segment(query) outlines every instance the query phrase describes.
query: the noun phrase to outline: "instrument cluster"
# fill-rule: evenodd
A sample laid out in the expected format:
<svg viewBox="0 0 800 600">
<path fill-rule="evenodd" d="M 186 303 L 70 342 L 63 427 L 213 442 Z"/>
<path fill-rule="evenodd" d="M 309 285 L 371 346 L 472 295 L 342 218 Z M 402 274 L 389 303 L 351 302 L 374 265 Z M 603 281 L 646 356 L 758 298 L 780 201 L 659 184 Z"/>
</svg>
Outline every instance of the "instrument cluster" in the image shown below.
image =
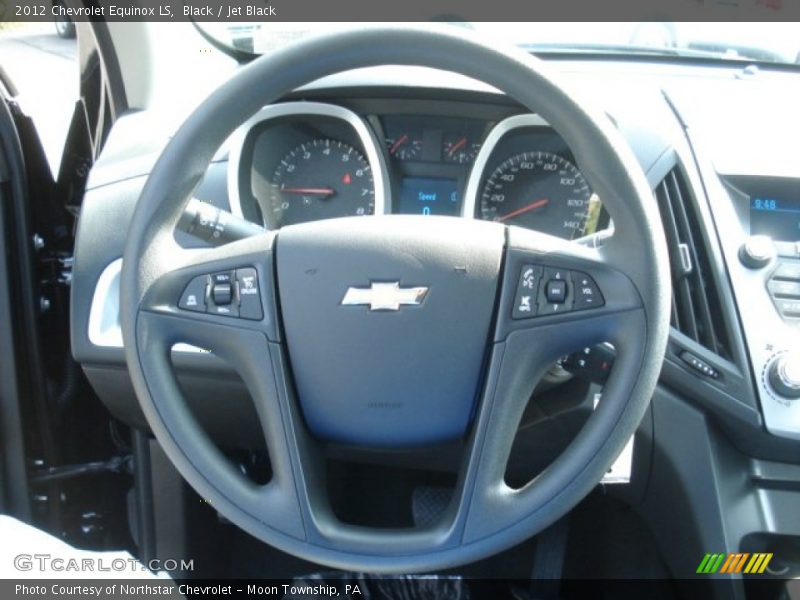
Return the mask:
<svg viewBox="0 0 800 600">
<path fill-rule="evenodd" d="M 303 222 L 337 217 L 382 214 L 416 214 L 474 218 L 516 225 L 568 239 L 576 239 L 607 227 L 609 220 L 600 201 L 581 172 L 564 140 L 535 114 L 514 115 L 496 121 L 470 116 L 388 113 L 363 115 L 337 105 L 311 102 L 290 102 L 266 107 L 238 130 L 231 141 L 228 181 L 232 212 L 272 229 Z"/>
</svg>

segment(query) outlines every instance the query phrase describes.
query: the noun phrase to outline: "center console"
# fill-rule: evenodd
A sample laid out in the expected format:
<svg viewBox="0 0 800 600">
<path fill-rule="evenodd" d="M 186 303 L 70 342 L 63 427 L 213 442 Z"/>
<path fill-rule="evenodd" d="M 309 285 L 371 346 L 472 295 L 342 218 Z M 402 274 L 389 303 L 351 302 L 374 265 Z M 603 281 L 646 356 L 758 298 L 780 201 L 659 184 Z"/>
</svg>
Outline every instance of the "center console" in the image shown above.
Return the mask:
<svg viewBox="0 0 800 600">
<path fill-rule="evenodd" d="M 719 179 L 730 202 L 715 206 L 714 213 L 752 363 L 759 398 L 767 431 L 779 436 L 800 439 L 800 179 L 781 177 L 722 175 Z"/>
</svg>

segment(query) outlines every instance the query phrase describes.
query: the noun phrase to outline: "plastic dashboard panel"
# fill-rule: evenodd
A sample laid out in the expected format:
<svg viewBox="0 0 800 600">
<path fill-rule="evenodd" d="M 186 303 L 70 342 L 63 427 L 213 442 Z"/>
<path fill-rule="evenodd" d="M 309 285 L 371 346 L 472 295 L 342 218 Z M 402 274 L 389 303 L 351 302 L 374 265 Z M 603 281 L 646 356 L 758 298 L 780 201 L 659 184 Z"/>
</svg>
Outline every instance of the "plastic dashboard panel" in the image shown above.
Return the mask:
<svg viewBox="0 0 800 600">
<path fill-rule="evenodd" d="M 733 360 L 723 361 L 674 331 L 662 374 L 634 459 L 636 485 L 626 490 L 656 533 L 662 552 L 675 572 L 694 568 L 695 564 L 676 564 L 710 548 L 752 551 L 743 541 L 751 533 L 798 535 L 796 512 L 800 475 L 797 470 L 798 443 L 769 434 L 764 428 L 741 323 L 742 313 L 733 292 L 720 239 L 725 235 L 715 222 L 716 203 L 729 201 L 717 181 L 707 195 L 705 184 L 717 177 L 714 167 L 735 175 L 744 163 L 760 174 L 799 167 L 787 155 L 768 162 L 769 153 L 747 153 L 733 157 L 740 145 L 757 138 L 752 122 L 744 131 L 731 133 L 749 109 L 742 105 L 731 106 L 740 120 L 716 122 L 718 137 L 730 146 L 727 153 L 711 148 L 708 138 L 691 133 L 691 146 L 684 127 L 703 120 L 736 95 L 736 86 L 753 86 L 751 81 L 738 82 L 734 68 L 710 72 L 705 88 L 685 69 L 669 67 L 644 76 L 633 66 L 607 68 L 600 64 L 568 65 L 576 82 L 601 95 L 611 117 L 632 147 L 654 188 L 674 166 L 683 167 L 696 200 L 700 205 L 722 295 L 722 305 L 733 339 Z M 142 153 L 131 141 L 142 137 L 141 114 L 124 117 L 117 122 L 103 155 L 92 172 L 79 223 L 71 309 L 73 352 L 100 397 L 116 415 L 135 427 L 146 428 L 128 377 L 121 348 L 94 345 L 88 337 L 89 312 L 96 285 L 104 269 L 121 256 L 127 222 L 152 163 L 158 158 L 159 144 Z M 405 110 L 432 115 L 460 114 L 499 121 L 519 113 L 519 108 L 491 90 L 468 80 L 427 70 L 390 68 L 332 77 L 295 95 L 290 99 L 337 103 L 361 115 Z M 260 444 L 259 433 L 242 428 L 242 423 L 255 423 L 249 396 L 233 370 L 214 357 L 203 353 L 174 353 L 180 379 L 197 417 L 219 440 L 254 448 Z M 211 167 L 197 196 L 227 209 L 227 163 L 223 153 Z M 708 381 L 690 370 L 678 357 L 687 348 L 722 371 L 722 382 Z M 688 548 L 677 522 L 698 524 L 694 546 Z M 740 581 L 725 580 L 726 597 L 744 597 Z M 153 140 L 164 134 L 162 130 L 153 130 Z M 784 107 L 775 116 L 790 114 Z"/>
<path fill-rule="evenodd" d="M 109 145 L 119 149 L 107 159 L 104 155 L 94 168 L 82 210 L 77 244 L 72 307 L 72 352 L 95 383 L 98 368 L 103 370 L 103 398 L 117 414 L 142 426 L 133 394 L 112 394 L 115 385 L 109 377 L 109 368 L 114 372 L 119 386 L 129 390 L 121 348 L 97 346 L 88 337 L 89 312 L 96 286 L 104 269 L 122 255 L 123 237 L 96 233 L 123 231 L 145 178 L 147 162 L 155 160 L 157 148 L 147 157 L 137 157 L 138 177 L 124 177 L 125 165 L 131 161 L 125 152 L 125 139 L 130 133 L 121 122 L 137 115 L 121 118 L 117 126 L 123 133 L 120 139 L 109 139 Z M 367 119 L 374 114 L 404 113 L 434 115 L 459 115 L 470 118 L 482 118 L 497 123 L 519 114 L 519 108 L 502 96 L 474 85 L 467 86 L 462 78 L 446 78 L 418 86 L 396 86 L 395 68 L 390 68 L 385 79 L 374 70 L 359 83 L 353 74 L 346 74 L 323 81 L 315 88 L 296 93 L 290 100 L 337 104 Z M 607 111 L 630 144 L 655 188 L 663 174 L 679 161 L 692 162 L 690 153 L 676 155 L 673 148 L 686 143 L 680 123 L 657 86 L 643 85 L 633 88 L 605 89 Z M 730 375 L 742 380 L 743 385 L 730 390 L 710 386 L 677 360 L 668 358 L 662 379 L 745 432 L 758 429 L 761 424 L 755 402 L 747 399 L 747 378 L 736 364 L 729 364 Z M 229 209 L 226 154 L 222 152 L 210 167 L 205 181 L 196 195 L 221 207 Z M 185 379 L 191 380 L 209 368 L 236 382 L 236 375 L 215 357 L 200 353 L 175 353 L 174 359 Z M 241 387 L 232 394 L 246 404 L 247 392 Z M 419 69 L 406 70 L 411 81 L 419 77 Z M 477 184 L 470 180 L 470 194 Z M 194 243 L 184 238 L 182 244 Z M 683 342 L 677 337 L 677 348 Z M 590 79 L 584 85 L 593 86 Z"/>
</svg>

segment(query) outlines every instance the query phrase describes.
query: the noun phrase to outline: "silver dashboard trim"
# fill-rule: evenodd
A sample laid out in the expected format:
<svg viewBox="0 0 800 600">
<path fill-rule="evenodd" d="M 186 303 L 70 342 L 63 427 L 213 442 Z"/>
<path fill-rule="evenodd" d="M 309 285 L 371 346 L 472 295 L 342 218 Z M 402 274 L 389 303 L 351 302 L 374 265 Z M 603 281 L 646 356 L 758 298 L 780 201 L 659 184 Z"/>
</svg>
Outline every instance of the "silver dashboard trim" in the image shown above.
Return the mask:
<svg viewBox="0 0 800 600">
<path fill-rule="evenodd" d="M 227 186 L 231 212 L 237 216 L 243 218 L 239 185 L 239 174 L 245 140 L 253 127 L 263 122 L 278 118 L 307 115 L 324 116 L 342 120 L 353 128 L 363 147 L 372 172 L 375 192 L 374 214 L 381 215 L 390 213 L 391 202 L 388 169 L 375 139 L 363 119 L 353 112 L 340 106 L 317 102 L 287 102 L 264 107 L 234 131 L 229 140 L 230 152 L 229 151 Z"/>
<path fill-rule="evenodd" d="M 101 274 L 97 282 L 91 304 L 88 327 L 88 338 L 92 344 L 102 347 L 123 347 L 121 328 L 119 318 L 120 314 L 119 299 L 119 284 L 122 265 L 122 259 L 118 258 L 107 265 Z"/>
<path fill-rule="evenodd" d="M 119 287 L 122 264 L 122 258 L 117 258 L 107 265 L 98 279 L 93 296 L 90 310 L 88 326 L 88 338 L 93 345 L 105 348 L 123 348 L 123 340 L 121 328 Z M 200 348 L 183 343 L 173 345 L 172 350 L 179 352 L 201 353 L 206 352 Z"/>
<path fill-rule="evenodd" d="M 549 123 L 537 114 L 531 114 L 514 115 L 501 121 L 494 126 L 487 137 L 477 155 L 469 175 L 463 202 L 461 217 L 475 218 L 476 209 L 480 183 L 489 160 L 502 139 L 509 133 L 517 129 L 532 127 L 551 127 Z"/>
<path fill-rule="evenodd" d="M 800 402 L 780 397 L 772 388 L 768 380 L 767 371 L 771 363 L 781 354 L 791 351 L 800 351 L 800 338 L 797 325 L 784 321 L 769 294 L 767 285 L 770 277 L 780 259 L 773 257 L 768 266 L 758 269 L 751 269 L 744 266 L 739 259 L 739 249 L 749 236 L 749 221 L 742 221 L 736 208 L 737 204 L 749 207 L 749 196 L 725 182 L 725 174 L 719 173 L 707 155 L 697 148 L 700 144 L 694 140 L 699 173 L 706 188 L 709 200 L 715 209 L 712 215 L 725 260 L 740 318 L 766 429 L 773 435 L 800 440 Z"/>
</svg>

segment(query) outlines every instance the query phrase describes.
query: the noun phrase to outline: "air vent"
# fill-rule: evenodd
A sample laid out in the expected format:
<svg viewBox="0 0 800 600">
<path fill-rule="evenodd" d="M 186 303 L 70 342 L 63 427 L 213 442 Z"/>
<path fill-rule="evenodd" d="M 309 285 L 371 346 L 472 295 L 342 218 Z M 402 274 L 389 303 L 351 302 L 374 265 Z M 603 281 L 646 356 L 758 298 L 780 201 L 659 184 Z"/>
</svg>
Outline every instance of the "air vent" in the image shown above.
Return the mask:
<svg viewBox="0 0 800 600">
<path fill-rule="evenodd" d="M 726 328 L 721 313 L 721 300 L 718 288 L 713 276 L 713 270 L 696 206 L 680 171 L 674 168 L 657 187 L 655 192 L 665 230 L 670 255 L 673 289 L 673 299 L 671 323 L 673 327 L 699 344 L 723 358 L 730 359 L 730 346 Z"/>
</svg>

